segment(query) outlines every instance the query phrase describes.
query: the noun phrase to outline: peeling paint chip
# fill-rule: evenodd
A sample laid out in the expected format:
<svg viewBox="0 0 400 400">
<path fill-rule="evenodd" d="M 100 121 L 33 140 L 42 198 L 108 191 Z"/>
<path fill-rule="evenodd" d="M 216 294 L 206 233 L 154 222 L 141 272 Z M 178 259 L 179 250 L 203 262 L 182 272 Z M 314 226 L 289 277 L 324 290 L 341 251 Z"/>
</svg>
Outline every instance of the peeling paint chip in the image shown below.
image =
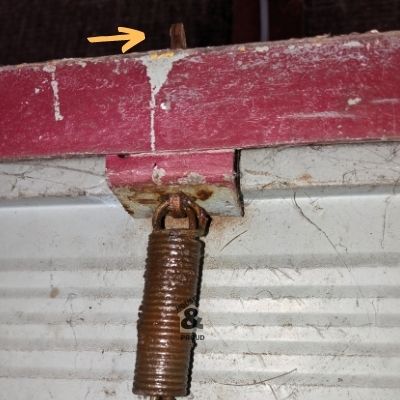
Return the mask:
<svg viewBox="0 0 400 400">
<path fill-rule="evenodd" d="M 267 46 L 256 46 L 255 49 L 256 52 L 267 52 L 269 51 L 269 47 Z"/>
<path fill-rule="evenodd" d="M 62 114 L 61 115 L 60 104 L 59 93 L 58 82 L 55 75 L 56 71 L 56 67 L 53 65 L 47 65 L 42 69 L 46 72 L 50 73 L 51 75 L 51 80 L 50 84 L 53 92 L 53 99 L 54 115 L 55 121 L 62 121 L 64 118 Z"/>
<path fill-rule="evenodd" d="M 353 106 L 358 104 L 363 100 L 359 97 L 354 97 L 356 98 L 350 98 L 347 100 L 347 104 L 350 106 Z"/>
<path fill-rule="evenodd" d="M 182 178 L 178 179 L 178 183 L 180 184 L 184 184 L 191 185 L 202 184 L 206 182 L 205 177 L 195 172 L 190 172 L 188 175 Z"/>
<path fill-rule="evenodd" d="M 363 47 L 363 44 L 361 42 L 353 40 L 349 41 L 343 44 L 344 47 L 351 48 L 356 48 Z"/>
<path fill-rule="evenodd" d="M 159 168 L 156 164 L 153 168 L 152 177 L 152 181 L 157 185 L 161 185 L 162 183 L 162 179 L 166 174 L 166 170 L 163 168 Z"/>
</svg>

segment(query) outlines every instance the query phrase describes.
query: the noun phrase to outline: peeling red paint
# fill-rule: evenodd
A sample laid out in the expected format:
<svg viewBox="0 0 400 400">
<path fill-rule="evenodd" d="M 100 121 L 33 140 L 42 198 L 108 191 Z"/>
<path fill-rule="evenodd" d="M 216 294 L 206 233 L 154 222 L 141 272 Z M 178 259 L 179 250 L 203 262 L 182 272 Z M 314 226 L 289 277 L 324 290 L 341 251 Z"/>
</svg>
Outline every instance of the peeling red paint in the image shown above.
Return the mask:
<svg viewBox="0 0 400 400">
<path fill-rule="evenodd" d="M 157 106 L 156 115 L 157 149 L 161 151 L 207 148 L 256 147 L 273 145 L 338 142 L 400 138 L 400 32 L 381 35 L 357 35 L 351 40 L 347 37 L 299 40 L 267 44 L 256 47 L 252 45 L 244 47 L 244 51 L 230 49 L 223 52 L 216 49 L 189 57 L 176 63 L 169 74 L 168 80 L 159 92 L 156 105 L 168 102 L 168 111 Z"/>
<path fill-rule="evenodd" d="M 109 186 L 126 210 L 136 216 L 150 216 L 157 205 L 167 193 L 174 193 L 182 191 L 196 200 L 212 214 L 241 215 L 241 206 L 236 182 L 235 161 L 235 152 L 230 150 L 221 152 L 181 153 L 132 155 L 123 157 L 110 155 L 106 157 L 106 173 Z"/>
<path fill-rule="evenodd" d="M 400 31 L 325 38 L 316 38 L 182 51 L 81 60 L 63 60 L 49 63 L 0 68 L 0 136 L 0 159 L 82 154 L 138 153 L 172 151 L 197 151 L 207 149 L 235 149 L 290 144 L 325 143 L 400 139 Z"/>
<path fill-rule="evenodd" d="M 0 158 L 18 158 L 42 156 L 53 156 L 71 154 L 102 154 L 110 152 L 150 151 L 149 129 L 150 125 L 149 109 L 150 87 L 144 66 L 137 62 L 119 66 L 115 59 L 104 58 L 97 62 L 65 61 L 44 64 L 26 65 L 0 69 L 0 86 L 1 90 L 0 103 L 1 116 L 0 121 Z"/>
<path fill-rule="evenodd" d="M 209 152 L 178 154 L 173 153 L 165 154 L 159 154 L 131 155 L 123 157 L 115 156 L 107 156 L 106 163 L 107 177 L 111 187 L 115 187 L 150 184 L 155 185 L 196 184 L 219 184 L 230 187 L 234 186 L 235 173 L 234 168 L 234 152 L 230 151 L 222 152 Z"/>
</svg>

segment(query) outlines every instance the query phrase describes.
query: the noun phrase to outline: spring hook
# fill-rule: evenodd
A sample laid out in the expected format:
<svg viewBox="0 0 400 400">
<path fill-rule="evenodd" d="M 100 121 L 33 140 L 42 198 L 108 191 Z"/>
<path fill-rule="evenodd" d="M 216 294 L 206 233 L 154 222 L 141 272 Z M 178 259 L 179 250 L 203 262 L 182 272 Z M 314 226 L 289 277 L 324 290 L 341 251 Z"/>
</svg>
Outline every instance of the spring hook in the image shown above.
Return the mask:
<svg viewBox="0 0 400 400">
<path fill-rule="evenodd" d="M 182 193 L 170 195 L 167 200 L 159 205 L 153 216 L 153 230 L 149 237 L 146 263 L 144 292 L 137 325 L 138 339 L 133 387 L 133 393 L 164 400 L 187 395 L 189 391 L 189 372 L 195 340 L 194 335 L 182 335 L 180 309 L 189 302 L 197 303 L 199 269 L 205 245 L 198 237 L 205 235 L 209 219 L 207 213 L 193 201 Z M 165 224 L 166 215 L 176 218 L 188 218 L 189 225 L 187 229 L 176 228 L 166 229 Z"/>
</svg>

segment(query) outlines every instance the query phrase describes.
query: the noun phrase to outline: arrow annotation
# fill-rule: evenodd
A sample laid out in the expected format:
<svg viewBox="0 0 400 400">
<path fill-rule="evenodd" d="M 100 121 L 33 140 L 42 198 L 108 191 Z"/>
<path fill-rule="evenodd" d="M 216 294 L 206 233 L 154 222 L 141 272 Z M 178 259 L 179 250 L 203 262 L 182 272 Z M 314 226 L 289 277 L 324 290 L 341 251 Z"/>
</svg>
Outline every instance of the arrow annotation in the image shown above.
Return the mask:
<svg viewBox="0 0 400 400">
<path fill-rule="evenodd" d="M 124 53 L 139 43 L 145 40 L 145 36 L 144 32 L 129 28 L 123 27 L 118 27 L 118 31 L 121 33 L 126 33 L 123 35 L 101 36 L 92 37 L 88 37 L 87 40 L 91 43 L 105 42 L 118 41 L 122 41 L 126 40 L 127 42 L 122 47 L 122 53 Z"/>
</svg>

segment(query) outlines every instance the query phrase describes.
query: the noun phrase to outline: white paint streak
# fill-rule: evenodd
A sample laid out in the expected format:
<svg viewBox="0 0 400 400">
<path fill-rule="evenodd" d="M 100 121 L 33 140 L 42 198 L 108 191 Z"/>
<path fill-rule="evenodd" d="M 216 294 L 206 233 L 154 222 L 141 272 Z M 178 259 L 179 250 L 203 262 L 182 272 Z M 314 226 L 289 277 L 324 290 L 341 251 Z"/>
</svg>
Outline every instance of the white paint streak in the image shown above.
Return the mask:
<svg viewBox="0 0 400 400">
<path fill-rule="evenodd" d="M 349 41 L 343 44 L 343 47 L 352 48 L 358 48 L 363 47 L 363 45 L 362 43 L 358 41 L 352 40 L 353 41 Z"/>
<path fill-rule="evenodd" d="M 161 185 L 162 183 L 162 179 L 166 174 L 166 170 L 163 168 L 159 168 L 156 164 L 153 168 L 152 175 L 152 181 L 157 185 Z"/>
<path fill-rule="evenodd" d="M 347 118 L 351 119 L 355 118 L 355 116 L 351 114 L 338 112 L 334 111 L 326 111 L 322 112 L 300 113 L 294 113 L 286 114 L 282 116 L 278 117 L 278 119 L 317 119 L 321 118 L 325 119 L 332 118 Z"/>
<path fill-rule="evenodd" d="M 154 153 L 156 149 L 156 141 L 154 124 L 156 104 L 156 96 L 166 81 L 169 73 L 171 70 L 175 62 L 186 57 L 187 53 L 181 52 L 176 53 L 171 51 L 167 52 L 161 53 L 154 53 L 141 57 L 140 60 L 146 67 L 151 87 L 150 110 L 150 137 L 151 149 Z"/>
<path fill-rule="evenodd" d="M 223 180 L 227 182 L 234 182 L 235 178 L 234 174 L 223 174 Z"/>
<path fill-rule="evenodd" d="M 377 99 L 371 100 L 370 104 L 399 104 L 400 102 L 400 98 L 383 98 L 381 99 Z"/>
<path fill-rule="evenodd" d="M 60 121 L 64 118 L 61 113 L 60 109 L 60 105 L 58 89 L 58 83 L 56 79 L 55 78 L 55 73 L 52 73 L 52 77 L 51 86 L 53 91 L 54 107 L 54 116 L 56 121 Z"/>
<path fill-rule="evenodd" d="M 170 103 L 168 102 L 162 102 L 160 105 L 161 109 L 165 111 L 169 111 L 170 109 Z"/>
<path fill-rule="evenodd" d="M 50 73 L 54 72 L 56 71 L 56 67 L 54 65 L 48 64 L 50 65 L 46 65 L 43 67 L 43 71 Z"/>
<path fill-rule="evenodd" d="M 256 46 L 255 49 L 256 52 L 267 52 L 271 49 L 267 46 Z"/>
<path fill-rule="evenodd" d="M 53 65 L 46 65 L 42 70 L 51 74 L 51 86 L 53 93 L 53 99 L 54 115 L 55 121 L 60 121 L 64 119 L 63 115 L 61 114 L 60 107 L 60 105 L 58 83 L 55 76 L 56 71 L 56 67 Z"/>
<path fill-rule="evenodd" d="M 363 100 L 359 97 L 354 97 L 356 98 L 350 98 L 347 100 L 347 104 L 350 106 L 353 106 L 358 104 Z"/>
<path fill-rule="evenodd" d="M 182 178 L 178 179 L 178 183 L 181 184 L 193 185 L 198 184 L 202 184 L 206 182 L 206 181 L 205 177 L 195 172 L 191 172 L 186 176 Z"/>
<path fill-rule="evenodd" d="M 117 59 L 115 61 L 115 68 L 113 70 L 114 73 L 118 75 L 120 74 L 120 61 L 121 60 Z"/>
</svg>

